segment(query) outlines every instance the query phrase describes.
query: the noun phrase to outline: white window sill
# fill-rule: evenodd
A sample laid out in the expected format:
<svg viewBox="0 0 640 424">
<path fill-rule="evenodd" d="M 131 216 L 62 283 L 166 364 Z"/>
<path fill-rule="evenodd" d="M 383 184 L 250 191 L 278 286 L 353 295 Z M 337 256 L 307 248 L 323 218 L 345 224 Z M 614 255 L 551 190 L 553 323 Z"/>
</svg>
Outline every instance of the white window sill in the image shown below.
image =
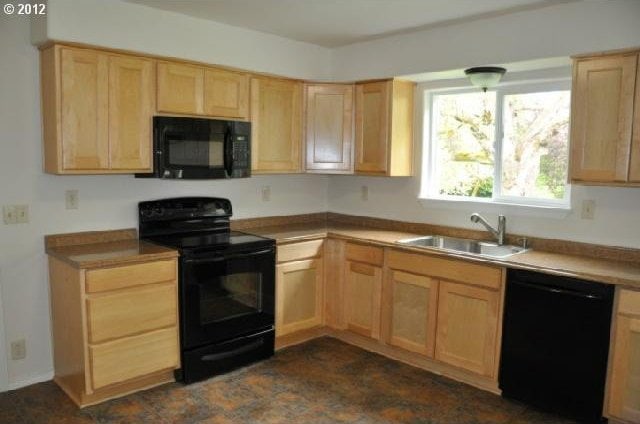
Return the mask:
<svg viewBox="0 0 640 424">
<path fill-rule="evenodd" d="M 561 219 L 567 217 L 572 211 L 571 207 L 567 205 L 522 204 L 489 200 L 481 200 L 465 198 L 457 199 L 453 198 L 418 197 L 418 202 L 425 208 L 448 209 L 454 209 L 456 210 L 467 209 L 471 212 L 501 213 L 507 215 L 530 217 L 553 218 Z"/>
</svg>

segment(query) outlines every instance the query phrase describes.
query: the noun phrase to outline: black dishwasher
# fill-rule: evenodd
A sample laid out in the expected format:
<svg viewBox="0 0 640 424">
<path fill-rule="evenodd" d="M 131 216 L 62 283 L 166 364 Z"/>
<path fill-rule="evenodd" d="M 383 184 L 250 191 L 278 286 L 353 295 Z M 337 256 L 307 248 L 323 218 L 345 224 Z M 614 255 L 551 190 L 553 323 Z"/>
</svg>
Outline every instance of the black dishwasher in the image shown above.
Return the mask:
<svg viewBox="0 0 640 424">
<path fill-rule="evenodd" d="M 503 326 L 503 332 L 499 382 L 503 397 L 515 399 L 536 407 L 585 422 L 601 422 L 609 345 L 610 329 L 614 288 L 608 285 L 520 270 L 508 270 Z"/>
</svg>

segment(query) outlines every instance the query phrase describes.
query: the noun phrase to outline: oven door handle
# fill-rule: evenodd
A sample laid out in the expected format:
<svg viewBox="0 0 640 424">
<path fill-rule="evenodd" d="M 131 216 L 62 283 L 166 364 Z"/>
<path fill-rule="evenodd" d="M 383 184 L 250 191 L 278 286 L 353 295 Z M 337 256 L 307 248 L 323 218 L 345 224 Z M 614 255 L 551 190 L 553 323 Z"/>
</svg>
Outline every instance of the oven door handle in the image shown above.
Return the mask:
<svg viewBox="0 0 640 424">
<path fill-rule="evenodd" d="M 264 338 L 260 338 L 250 343 L 229 351 L 205 355 L 201 357 L 201 360 L 206 361 L 213 361 L 225 359 L 236 355 L 248 352 L 264 345 Z M 230 341 L 224 343 L 221 345 L 230 344 L 239 341 L 239 340 L 255 338 L 269 333 L 273 331 L 271 327 L 270 329 L 254 334 L 234 339 Z"/>
<path fill-rule="evenodd" d="M 221 255 L 213 257 L 201 258 L 186 259 L 185 262 L 188 263 L 196 263 L 194 264 L 213 262 L 219 262 L 229 260 L 250 258 L 253 257 L 266 254 L 273 252 L 273 248 L 272 248 L 251 252 L 234 254 L 226 255 Z"/>
</svg>

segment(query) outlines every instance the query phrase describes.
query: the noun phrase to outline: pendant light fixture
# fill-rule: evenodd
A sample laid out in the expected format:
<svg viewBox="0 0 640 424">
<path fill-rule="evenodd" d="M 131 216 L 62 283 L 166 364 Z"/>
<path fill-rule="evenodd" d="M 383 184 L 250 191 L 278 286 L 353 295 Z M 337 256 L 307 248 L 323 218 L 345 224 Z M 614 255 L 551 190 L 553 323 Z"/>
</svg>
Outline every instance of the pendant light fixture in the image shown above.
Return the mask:
<svg viewBox="0 0 640 424">
<path fill-rule="evenodd" d="M 487 66 L 485 67 L 475 67 L 469 68 L 464 71 L 469 78 L 471 84 L 480 88 L 485 92 L 490 88 L 496 86 L 506 72 L 506 69 L 501 67 Z"/>
</svg>

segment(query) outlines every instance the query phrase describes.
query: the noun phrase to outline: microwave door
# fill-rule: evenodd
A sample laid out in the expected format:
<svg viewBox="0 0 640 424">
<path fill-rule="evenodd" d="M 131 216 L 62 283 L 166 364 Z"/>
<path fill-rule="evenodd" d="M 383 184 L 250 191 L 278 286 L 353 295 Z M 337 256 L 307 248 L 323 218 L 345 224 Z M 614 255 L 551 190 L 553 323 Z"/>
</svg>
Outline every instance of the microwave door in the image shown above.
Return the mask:
<svg viewBox="0 0 640 424">
<path fill-rule="evenodd" d="M 226 178 L 225 169 L 224 134 L 212 133 L 205 131 L 190 131 L 178 133 L 165 133 L 164 147 L 164 168 L 175 178 L 194 179 L 217 178 Z"/>
</svg>

